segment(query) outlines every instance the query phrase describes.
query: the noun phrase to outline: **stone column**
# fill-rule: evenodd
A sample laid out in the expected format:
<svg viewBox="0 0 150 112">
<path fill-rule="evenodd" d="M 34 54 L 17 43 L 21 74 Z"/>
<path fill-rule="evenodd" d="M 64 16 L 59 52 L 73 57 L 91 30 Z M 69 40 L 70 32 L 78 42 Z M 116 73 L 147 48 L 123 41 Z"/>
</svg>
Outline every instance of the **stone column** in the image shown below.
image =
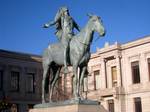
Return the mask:
<svg viewBox="0 0 150 112">
<path fill-rule="evenodd" d="M 143 53 L 140 55 L 140 60 L 139 64 L 140 70 L 140 75 L 141 83 L 149 82 L 149 77 L 148 64 L 147 59 Z"/>
<path fill-rule="evenodd" d="M 116 101 L 118 102 L 118 107 L 116 112 L 123 112 L 123 109 L 125 105 L 125 99 L 124 101 L 125 97 L 124 95 L 121 95 L 122 93 L 121 94 L 122 90 L 122 66 L 121 62 L 122 56 L 118 55 L 114 58 L 116 58 L 117 74 L 117 95 L 118 93 Z"/>
<path fill-rule="evenodd" d="M 107 88 L 107 78 L 106 65 L 106 61 L 103 57 L 101 60 L 101 70 L 102 78 L 101 76 L 102 81 L 101 85 L 102 83 L 102 89 Z"/>
<path fill-rule="evenodd" d="M 116 56 L 116 60 L 117 68 L 117 85 L 118 87 L 122 86 L 122 76 L 121 63 L 121 58 L 123 57 L 119 56 Z"/>
</svg>

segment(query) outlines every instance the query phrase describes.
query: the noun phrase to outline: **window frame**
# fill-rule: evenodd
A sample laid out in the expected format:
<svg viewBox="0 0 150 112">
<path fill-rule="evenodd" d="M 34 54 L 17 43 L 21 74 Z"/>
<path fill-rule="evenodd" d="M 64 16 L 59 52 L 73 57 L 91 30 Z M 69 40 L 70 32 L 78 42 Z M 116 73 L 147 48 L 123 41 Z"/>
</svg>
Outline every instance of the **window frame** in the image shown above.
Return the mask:
<svg viewBox="0 0 150 112">
<path fill-rule="evenodd" d="M 16 71 L 11 71 L 11 86 L 11 91 L 14 92 L 19 92 L 20 90 L 20 72 Z M 16 83 L 14 84 L 12 84 L 12 83 Z M 12 87 L 15 86 L 14 88 Z M 13 80 L 13 78 L 14 78 L 14 79 Z"/>
<path fill-rule="evenodd" d="M 97 88 L 97 80 L 96 80 L 96 76 L 99 76 L 100 77 L 100 70 L 96 70 L 94 71 L 94 90 L 97 90 L 100 89 L 100 87 Z M 98 72 L 98 73 L 95 73 Z M 99 86 L 100 86 L 100 85 Z"/>
<path fill-rule="evenodd" d="M 83 92 L 87 92 L 88 90 L 88 76 L 84 76 L 83 79 L 83 87 L 82 88 Z"/>
<path fill-rule="evenodd" d="M 35 83 L 34 85 L 35 81 L 35 73 L 27 73 L 27 77 L 26 84 L 27 88 L 26 86 L 26 92 L 29 93 L 35 93 Z M 32 76 L 32 91 L 31 88 L 31 84 L 30 86 L 28 81 L 30 80 L 28 80 L 29 76 Z M 30 89 L 29 90 L 29 88 L 30 88 Z"/>
<path fill-rule="evenodd" d="M 4 71 L 2 70 L 0 70 L 0 90 L 3 90 L 3 81 Z"/>
<path fill-rule="evenodd" d="M 148 72 L 149 82 L 150 80 L 150 58 L 148 58 L 147 61 L 148 68 Z"/>
<path fill-rule="evenodd" d="M 112 83 L 112 87 L 116 87 L 117 85 L 117 72 L 117 66 L 113 66 L 111 67 L 111 71 Z M 116 74 L 114 74 L 112 73 L 114 73 L 113 68 L 115 68 L 115 72 Z M 114 80 L 115 79 L 113 78 L 116 77 L 116 79 Z M 116 75 L 116 76 L 115 76 L 114 75 Z"/>
<path fill-rule="evenodd" d="M 111 99 L 107 101 L 108 103 L 108 111 L 111 112 L 115 112 L 115 104 L 113 99 Z M 112 108 L 111 109 L 111 107 L 112 107 Z M 114 110 L 111 110 L 112 109 Z"/>
<path fill-rule="evenodd" d="M 134 100 L 134 111 L 137 112 L 142 112 L 142 102 L 140 97 L 135 97 Z"/>
<path fill-rule="evenodd" d="M 137 84 L 141 83 L 140 69 L 139 61 L 133 61 L 135 62 L 131 62 L 131 70 L 132 78 L 132 82 L 133 84 Z"/>
</svg>

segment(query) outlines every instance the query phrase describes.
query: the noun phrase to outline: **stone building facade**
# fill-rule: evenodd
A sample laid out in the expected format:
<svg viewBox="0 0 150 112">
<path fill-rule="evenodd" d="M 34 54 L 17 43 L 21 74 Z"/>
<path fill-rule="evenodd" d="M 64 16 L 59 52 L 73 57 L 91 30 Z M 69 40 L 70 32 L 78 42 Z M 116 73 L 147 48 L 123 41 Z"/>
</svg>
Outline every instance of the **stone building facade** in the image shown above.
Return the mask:
<svg viewBox="0 0 150 112">
<path fill-rule="evenodd" d="M 14 52 L 2 50 L 0 50 L 0 100 L 4 102 L 4 101 L 10 104 L 11 104 L 11 109 L 13 110 L 17 110 L 17 112 L 28 112 L 28 109 L 32 108 L 34 104 L 40 103 L 41 101 L 41 87 L 42 71 L 41 60 L 41 56 L 27 54 Z M 1 108 L 3 107 L 2 103 L 0 104 Z"/>
<path fill-rule="evenodd" d="M 83 97 L 87 98 L 88 99 L 98 100 L 107 112 L 150 112 L 150 36 L 149 36 L 130 42 L 121 45 L 116 42 L 116 43 L 112 45 L 108 45 L 108 43 L 103 47 L 105 48 L 97 49 L 97 52 L 92 54 L 91 58 L 88 64 L 88 69 L 89 73 L 87 77 L 84 78 L 83 89 Z M 67 78 L 68 82 L 67 83 L 68 87 L 66 91 L 67 91 L 68 95 L 71 94 L 72 88 L 71 89 L 72 81 L 71 72 L 70 74 Z M 62 85 L 64 85 L 63 81 L 62 80 Z"/>
<path fill-rule="evenodd" d="M 107 110 L 110 110 L 110 112 L 150 112 L 150 36 L 143 38 L 135 41 L 120 45 L 120 44 L 116 43 L 113 45 L 105 45 L 105 47 L 97 50 L 98 51 L 94 54 L 92 56 L 89 63 L 89 69 L 90 73 L 88 77 L 88 86 L 87 97 L 92 99 L 96 99 L 100 101 L 102 106 Z"/>
</svg>

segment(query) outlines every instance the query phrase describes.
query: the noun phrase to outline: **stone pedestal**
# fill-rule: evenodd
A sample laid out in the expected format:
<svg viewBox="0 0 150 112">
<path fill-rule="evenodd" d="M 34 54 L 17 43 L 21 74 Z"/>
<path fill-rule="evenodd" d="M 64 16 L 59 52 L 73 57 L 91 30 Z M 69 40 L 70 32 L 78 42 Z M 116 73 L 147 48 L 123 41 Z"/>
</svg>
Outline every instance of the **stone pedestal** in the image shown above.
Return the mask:
<svg viewBox="0 0 150 112">
<path fill-rule="evenodd" d="M 28 112 L 102 112 L 100 108 L 100 105 L 87 105 L 79 104 L 75 104 L 73 105 L 59 106 L 52 107 L 42 108 L 38 108 L 32 109 Z"/>
<path fill-rule="evenodd" d="M 29 112 L 107 112 L 97 103 L 90 103 L 92 104 L 88 103 L 64 103 L 66 104 L 62 103 L 54 104 L 50 104 L 46 103 L 48 104 L 41 104 L 37 106 L 35 106 L 35 108 L 30 110 Z"/>
</svg>

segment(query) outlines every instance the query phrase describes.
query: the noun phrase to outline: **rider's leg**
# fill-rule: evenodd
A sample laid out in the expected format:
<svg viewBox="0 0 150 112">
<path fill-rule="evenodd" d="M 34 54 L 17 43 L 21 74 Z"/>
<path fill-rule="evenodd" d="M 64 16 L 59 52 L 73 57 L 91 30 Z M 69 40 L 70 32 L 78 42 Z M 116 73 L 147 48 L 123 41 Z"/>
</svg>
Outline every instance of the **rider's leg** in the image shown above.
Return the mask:
<svg viewBox="0 0 150 112">
<path fill-rule="evenodd" d="M 69 47 L 65 46 L 64 55 L 64 72 L 67 73 L 68 73 L 68 69 L 67 64 L 68 60 L 67 59 L 68 55 L 67 57 L 68 52 L 68 48 Z"/>
<path fill-rule="evenodd" d="M 67 67 L 69 55 L 69 44 L 71 37 L 71 35 L 67 35 L 67 39 L 66 37 L 64 43 L 64 49 L 65 47 L 64 52 L 64 72 L 67 73 L 68 73 L 68 65 Z"/>
</svg>

